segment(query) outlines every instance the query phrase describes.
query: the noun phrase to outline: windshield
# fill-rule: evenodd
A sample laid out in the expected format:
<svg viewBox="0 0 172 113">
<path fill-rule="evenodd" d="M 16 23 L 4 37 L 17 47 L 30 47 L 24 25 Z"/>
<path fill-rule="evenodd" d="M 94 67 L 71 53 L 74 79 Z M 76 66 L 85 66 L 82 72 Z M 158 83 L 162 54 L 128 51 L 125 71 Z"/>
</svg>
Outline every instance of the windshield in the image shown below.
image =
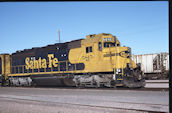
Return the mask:
<svg viewBox="0 0 172 113">
<path fill-rule="evenodd" d="M 105 48 L 111 47 L 115 47 L 115 41 L 114 43 L 112 42 L 105 42 L 104 45 Z"/>
</svg>

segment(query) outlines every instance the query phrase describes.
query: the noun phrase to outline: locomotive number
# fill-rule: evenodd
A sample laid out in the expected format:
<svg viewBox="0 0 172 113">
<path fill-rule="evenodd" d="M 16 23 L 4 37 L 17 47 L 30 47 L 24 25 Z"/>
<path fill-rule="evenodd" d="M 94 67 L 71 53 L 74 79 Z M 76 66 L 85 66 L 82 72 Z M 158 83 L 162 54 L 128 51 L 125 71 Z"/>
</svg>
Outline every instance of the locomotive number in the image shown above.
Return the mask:
<svg viewBox="0 0 172 113">
<path fill-rule="evenodd" d="M 112 39 L 110 38 L 103 38 L 103 41 L 112 41 Z"/>
<path fill-rule="evenodd" d="M 92 58 L 92 55 L 87 55 L 89 56 L 82 56 L 82 59 L 88 61 Z"/>
</svg>

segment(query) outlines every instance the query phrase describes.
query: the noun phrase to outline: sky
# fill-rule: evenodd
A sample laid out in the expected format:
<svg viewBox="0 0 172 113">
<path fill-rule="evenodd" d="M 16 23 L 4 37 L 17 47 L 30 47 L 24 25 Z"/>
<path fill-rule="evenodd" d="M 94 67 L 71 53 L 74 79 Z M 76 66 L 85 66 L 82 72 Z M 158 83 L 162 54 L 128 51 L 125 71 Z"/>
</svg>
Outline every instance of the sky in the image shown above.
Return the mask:
<svg viewBox="0 0 172 113">
<path fill-rule="evenodd" d="M 82 38 L 86 38 L 86 35 L 103 33 L 109 33 L 117 37 L 121 44 L 121 46 L 126 46 L 132 48 L 132 54 L 146 54 L 164 52 L 169 52 L 169 14 L 168 1 L 114 1 L 110 1 L 108 2 L 1 2 L 0 5 L 0 53 L 8 53 L 10 54 L 15 52 L 18 50 L 30 49 L 33 47 L 42 47 L 48 45 L 53 44 L 58 42 L 58 30 L 60 29 L 61 42 L 66 42 Z"/>
</svg>

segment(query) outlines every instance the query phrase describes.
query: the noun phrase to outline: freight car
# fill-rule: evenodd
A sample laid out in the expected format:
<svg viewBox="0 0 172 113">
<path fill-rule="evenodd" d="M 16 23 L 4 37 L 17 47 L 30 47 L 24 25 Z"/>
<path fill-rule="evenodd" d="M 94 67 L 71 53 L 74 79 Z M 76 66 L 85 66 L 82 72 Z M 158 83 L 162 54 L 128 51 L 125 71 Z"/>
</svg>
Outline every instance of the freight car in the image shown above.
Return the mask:
<svg viewBox="0 0 172 113">
<path fill-rule="evenodd" d="M 140 67 L 137 67 L 134 62 L 131 58 L 131 48 L 127 47 L 121 47 L 119 41 L 116 37 L 111 34 L 102 33 L 100 34 L 87 35 L 85 39 L 74 40 L 74 41 L 63 43 L 57 43 L 43 47 L 39 47 L 30 49 L 26 49 L 22 51 L 18 51 L 10 55 L 8 54 L 1 54 L 0 57 L 0 73 L 2 76 L 2 85 L 19 86 L 39 86 L 43 85 L 60 86 L 65 86 L 88 87 L 120 87 L 118 86 L 127 87 L 144 87 L 145 83 L 144 77 Z"/>
<path fill-rule="evenodd" d="M 146 54 L 134 55 L 133 53 L 132 58 L 133 60 L 136 64 L 139 63 L 141 64 L 141 69 L 144 73 L 145 77 L 145 79 L 150 79 L 148 80 L 155 79 L 169 79 L 168 75 L 169 73 L 169 53 L 163 52 L 159 53 Z"/>
</svg>

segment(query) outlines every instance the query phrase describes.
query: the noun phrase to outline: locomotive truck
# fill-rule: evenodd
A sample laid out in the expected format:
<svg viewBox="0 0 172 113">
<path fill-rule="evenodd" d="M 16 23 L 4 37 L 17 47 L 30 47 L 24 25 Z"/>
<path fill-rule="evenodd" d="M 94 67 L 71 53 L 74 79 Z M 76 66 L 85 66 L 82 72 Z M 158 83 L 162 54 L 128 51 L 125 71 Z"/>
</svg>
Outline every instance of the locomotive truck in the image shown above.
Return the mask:
<svg viewBox="0 0 172 113">
<path fill-rule="evenodd" d="M 140 66 L 135 64 L 135 63 L 131 58 L 131 47 L 122 47 L 119 41 L 116 37 L 111 34 L 103 33 L 99 34 L 86 35 L 86 39 L 73 40 L 69 42 L 61 43 L 57 43 L 49 45 L 42 47 L 38 47 L 30 49 L 25 49 L 21 51 L 17 51 L 11 54 L 0 54 L 0 69 L 1 81 L 3 86 L 65 86 L 88 87 L 120 87 L 139 88 L 145 86 L 145 82 L 144 75 L 140 68 Z"/>
</svg>

